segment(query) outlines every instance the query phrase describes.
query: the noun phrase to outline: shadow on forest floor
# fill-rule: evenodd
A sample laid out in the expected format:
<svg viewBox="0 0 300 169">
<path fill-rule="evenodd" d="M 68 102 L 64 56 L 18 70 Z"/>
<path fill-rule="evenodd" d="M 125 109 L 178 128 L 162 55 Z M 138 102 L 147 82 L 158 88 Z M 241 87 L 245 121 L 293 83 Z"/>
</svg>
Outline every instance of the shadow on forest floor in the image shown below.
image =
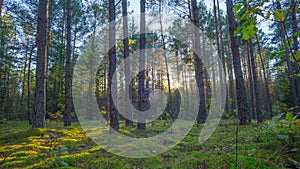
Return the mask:
<svg viewBox="0 0 300 169">
<path fill-rule="evenodd" d="M 184 168 L 188 169 L 193 168 L 235 168 L 235 135 L 236 127 L 233 122 L 227 121 L 222 121 L 210 139 L 203 144 L 198 143 L 198 138 L 202 125 L 195 125 L 189 134 L 182 141 L 169 151 L 151 158 L 141 159 L 134 159 L 117 156 L 108 152 L 88 138 L 78 123 L 74 123 L 71 127 L 64 128 L 51 124 L 45 129 L 33 129 L 24 121 L 15 122 L 9 121 L 5 124 L 0 124 L 0 168 Z M 277 138 L 276 135 L 269 130 L 267 123 L 262 124 L 252 124 L 239 127 L 238 160 L 238 168 L 286 168 L 295 166 L 299 164 L 300 158 L 299 152 L 300 142 L 289 142 Z M 148 126 L 147 132 L 152 134 L 165 130 L 164 122 L 161 121 Z M 133 127 L 124 127 L 123 122 L 121 125 L 121 132 L 133 136 L 141 133 Z"/>
</svg>

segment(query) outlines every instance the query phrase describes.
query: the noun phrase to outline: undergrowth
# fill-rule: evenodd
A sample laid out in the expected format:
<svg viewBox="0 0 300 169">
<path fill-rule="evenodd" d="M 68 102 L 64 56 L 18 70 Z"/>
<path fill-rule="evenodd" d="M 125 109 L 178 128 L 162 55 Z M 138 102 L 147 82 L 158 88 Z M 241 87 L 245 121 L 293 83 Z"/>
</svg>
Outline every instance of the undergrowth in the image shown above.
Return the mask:
<svg viewBox="0 0 300 169">
<path fill-rule="evenodd" d="M 195 125 L 189 134 L 178 144 L 170 150 L 154 157 L 142 159 L 134 159 L 117 156 L 106 151 L 101 145 L 97 145 L 87 136 L 78 123 L 73 123 L 71 127 L 63 128 L 56 125 L 48 124 L 46 129 L 33 129 L 24 121 L 15 122 L 9 121 L 0 125 L 0 168 L 103 168 L 170 168 L 186 169 L 197 168 L 225 168 L 223 169 L 235 168 L 235 121 L 222 121 L 212 136 L 206 142 L 202 144 L 198 142 L 198 138 L 201 131 L 202 125 Z M 262 168 L 294 168 L 298 167 L 300 159 L 298 147 L 300 147 L 299 141 L 289 142 L 285 139 L 280 139 L 277 134 L 270 129 L 268 122 L 261 124 L 252 124 L 245 126 L 240 126 L 239 130 L 238 151 L 238 168 L 251 168 L 255 169 Z M 121 132 L 131 136 L 150 135 L 154 135 L 165 130 L 166 126 L 164 122 L 160 121 L 149 125 L 146 132 L 137 130 L 133 127 L 125 127 L 123 122 L 121 125 Z"/>
</svg>

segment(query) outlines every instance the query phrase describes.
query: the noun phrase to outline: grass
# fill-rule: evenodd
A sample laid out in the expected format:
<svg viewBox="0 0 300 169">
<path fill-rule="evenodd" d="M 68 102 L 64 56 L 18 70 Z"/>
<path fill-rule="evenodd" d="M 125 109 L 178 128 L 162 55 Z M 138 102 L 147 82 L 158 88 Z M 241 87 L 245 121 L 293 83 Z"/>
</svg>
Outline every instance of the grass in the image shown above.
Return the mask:
<svg viewBox="0 0 300 169">
<path fill-rule="evenodd" d="M 199 134 L 203 125 L 195 125 L 188 135 L 178 144 L 170 150 L 162 154 L 150 158 L 140 159 L 136 159 L 121 157 L 108 152 L 100 145 L 97 145 L 87 136 L 78 123 L 73 123 L 71 127 L 63 128 L 59 122 L 59 127 L 55 124 L 48 124 L 46 129 L 31 129 L 27 122 L 23 121 L 9 121 L 4 124 L 0 124 L 0 168 L 103 168 L 150 168 L 190 169 L 193 168 L 221 168 L 228 169 L 235 168 L 235 126 L 231 123 L 227 121 L 222 121 L 212 136 L 206 142 L 202 144 L 198 142 Z M 251 124 L 246 126 L 240 126 L 239 130 L 238 157 L 238 168 L 263 169 L 292 168 L 298 166 L 300 159 L 299 152 L 300 142 L 289 143 L 286 141 L 278 139 L 275 134 L 269 131 L 267 124 Z M 149 125 L 147 131 L 140 131 L 135 129 L 135 127 L 125 127 L 123 121 L 121 125 L 121 132 L 132 137 L 151 136 L 164 131 L 167 127 L 163 121 L 159 121 Z M 53 133 L 57 138 L 50 138 L 49 133 Z M 294 150 L 292 154 L 290 150 Z"/>
</svg>

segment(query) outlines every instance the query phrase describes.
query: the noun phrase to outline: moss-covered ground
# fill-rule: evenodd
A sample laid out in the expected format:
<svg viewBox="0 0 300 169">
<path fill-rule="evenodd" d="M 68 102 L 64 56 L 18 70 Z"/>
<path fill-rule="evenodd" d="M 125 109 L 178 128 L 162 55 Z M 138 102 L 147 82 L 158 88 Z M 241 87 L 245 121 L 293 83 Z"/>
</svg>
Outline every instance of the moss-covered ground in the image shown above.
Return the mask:
<svg viewBox="0 0 300 169">
<path fill-rule="evenodd" d="M 124 158 L 107 152 L 102 146 L 97 145 L 87 136 L 78 123 L 73 123 L 71 127 L 63 128 L 61 123 L 48 123 L 46 129 L 31 129 L 30 125 L 25 121 L 9 121 L 4 124 L 0 124 L 0 168 L 86 168 L 109 168 L 113 169 L 124 168 L 152 168 L 188 169 L 197 168 L 210 168 L 214 169 L 219 168 L 236 168 L 235 160 L 236 158 L 236 127 L 233 121 L 222 121 L 212 136 L 204 143 L 199 143 L 198 140 L 202 125 L 195 125 L 189 134 L 182 141 L 169 151 L 151 158 L 139 159 Z M 238 159 L 237 168 L 251 168 L 256 169 L 275 168 L 294 168 L 299 167 L 300 159 L 299 151 L 300 143 L 297 139 L 293 141 L 278 138 L 275 133 L 270 132 L 267 122 L 262 124 L 250 124 L 246 126 L 239 126 L 238 143 Z M 146 131 L 137 131 L 134 127 L 125 127 L 122 122 L 121 131 L 129 135 L 139 135 L 144 134 L 142 132 L 149 134 L 165 130 L 165 123 L 161 121 L 150 125 Z M 50 139 L 51 135 L 56 137 Z"/>
</svg>

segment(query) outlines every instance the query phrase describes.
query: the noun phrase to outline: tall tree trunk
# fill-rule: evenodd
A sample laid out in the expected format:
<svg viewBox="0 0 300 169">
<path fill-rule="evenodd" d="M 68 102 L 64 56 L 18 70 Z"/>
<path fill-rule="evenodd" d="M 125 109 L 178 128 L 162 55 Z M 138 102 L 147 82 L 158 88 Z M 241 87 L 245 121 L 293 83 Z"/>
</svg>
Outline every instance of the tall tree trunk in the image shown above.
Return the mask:
<svg viewBox="0 0 300 169">
<path fill-rule="evenodd" d="M 295 80 L 293 76 L 293 69 L 292 64 L 290 60 L 290 56 L 289 54 L 288 47 L 286 45 L 287 40 L 285 34 L 285 27 L 284 22 L 279 22 L 279 26 L 281 39 L 282 41 L 282 45 L 285 49 L 285 57 L 287 64 L 287 69 L 290 85 L 291 94 L 292 98 L 292 102 L 293 106 L 297 106 L 297 95 L 295 83 Z M 277 1 L 277 9 L 281 9 L 281 6 L 279 1 Z"/>
<path fill-rule="evenodd" d="M 244 125 L 248 123 L 249 123 L 249 118 L 247 115 L 248 109 L 246 93 L 241 65 L 241 63 L 239 51 L 239 46 L 238 39 L 234 37 L 234 32 L 236 28 L 235 18 L 232 9 L 233 11 L 233 4 L 232 0 L 226 0 L 227 11 L 229 27 L 230 39 L 231 43 L 231 47 L 233 58 L 234 71 L 235 75 L 236 85 L 236 93 L 237 91 L 236 97 L 237 95 L 238 112 L 240 116 L 240 124 Z"/>
<path fill-rule="evenodd" d="M 293 48 L 295 55 L 298 52 L 299 48 L 299 44 L 297 36 L 293 35 L 300 30 L 298 28 L 297 13 L 296 9 L 297 5 L 297 2 L 295 0 L 291 0 L 291 4 L 292 10 L 291 15 L 292 13 L 292 29 L 293 37 L 292 35 L 293 41 Z M 296 77 L 297 85 L 298 102 L 298 106 L 300 106 L 300 77 Z M 297 74 L 299 74 L 300 72 L 299 67 L 296 66 L 295 65 Z M 298 62 L 297 60 L 296 64 L 300 62 L 300 60 L 298 57 Z"/>
<path fill-rule="evenodd" d="M 0 0 L 0 20 L 2 16 L 2 12 L 3 4 L 4 0 Z"/>
<path fill-rule="evenodd" d="M 207 102 L 207 110 L 211 109 L 210 108 L 209 99 L 210 101 L 211 95 L 211 86 L 210 77 L 208 73 L 208 68 L 207 66 L 204 68 L 204 72 L 205 86 L 205 96 L 206 96 L 205 98 Z M 207 57 L 206 52 L 206 38 L 204 32 L 202 32 L 202 55 L 204 58 Z M 210 62 L 209 64 L 209 59 L 207 65 L 212 65 L 211 64 Z"/>
<path fill-rule="evenodd" d="M 203 78 L 204 80 L 203 73 L 203 63 L 199 56 L 197 55 L 200 55 L 200 45 L 199 22 L 199 18 L 198 20 L 199 13 L 197 5 L 197 0 L 191 0 L 192 15 L 193 21 L 195 26 L 193 32 L 194 37 L 193 48 L 194 49 L 193 54 L 194 61 L 195 75 L 199 93 L 199 107 L 197 119 L 198 124 L 201 123 L 205 122 L 207 116 L 206 113 L 206 103 L 205 96 L 204 83 Z"/>
<path fill-rule="evenodd" d="M 221 55 L 221 59 L 223 66 L 224 77 L 224 81 L 226 86 L 225 97 L 226 97 L 225 104 L 225 111 L 228 115 L 229 114 L 229 110 L 228 95 L 227 75 L 225 63 L 225 56 L 223 37 L 223 32 L 221 20 L 221 16 L 219 4 L 219 0 L 217 0 L 217 7 L 218 15 L 219 27 L 220 39 Z"/>
<path fill-rule="evenodd" d="M 217 14 L 216 1 L 217 0 L 213 0 L 213 9 L 214 17 L 215 31 L 216 35 L 215 37 L 217 45 L 217 50 L 220 61 L 222 60 L 220 45 L 219 30 L 219 26 Z M 224 86 L 224 82 L 222 74 L 223 68 L 221 64 L 218 64 L 219 73 L 220 83 L 220 87 L 223 86 Z M 225 91 L 222 90 L 221 93 L 221 97 L 224 98 L 225 96 Z"/>
<path fill-rule="evenodd" d="M 249 102 L 249 109 L 250 113 L 249 113 L 251 118 L 256 118 L 255 113 L 254 99 L 255 101 L 254 93 L 253 76 L 253 72 L 252 65 L 253 67 L 250 57 L 251 57 L 250 50 L 250 45 L 248 40 L 246 43 L 246 48 L 247 48 L 246 52 L 247 58 L 248 73 L 249 89 L 249 97 L 250 95 Z"/>
<path fill-rule="evenodd" d="M 103 84 L 103 91 L 105 98 L 105 105 L 104 103 L 105 107 L 105 111 L 109 112 L 108 111 L 109 109 L 109 105 L 108 103 L 109 97 L 106 96 L 109 96 L 108 86 L 108 82 L 107 78 L 108 78 L 107 68 L 105 65 L 104 70 L 104 71 L 103 75 L 104 73 Z M 108 60 L 107 55 L 105 55 L 104 58 L 104 60 Z"/>
<path fill-rule="evenodd" d="M 259 84 L 256 65 L 255 61 L 255 57 L 253 51 L 253 46 L 252 39 L 249 39 L 248 42 L 250 52 L 250 56 L 252 71 L 253 75 L 254 89 L 255 98 L 256 114 L 256 118 L 258 123 L 261 123 L 263 121 L 262 117 L 261 106 L 261 102 L 262 102 L 260 93 Z"/>
<path fill-rule="evenodd" d="M 124 40 L 123 38 L 124 50 L 125 68 L 125 91 L 126 98 L 130 95 L 129 88 L 130 90 L 130 80 L 131 82 L 130 75 L 130 60 L 125 58 L 130 57 L 129 45 L 128 28 L 128 21 L 127 14 L 128 16 L 127 9 L 127 0 L 122 0 L 122 7 L 123 25 L 123 32 Z M 130 119 L 127 119 L 126 117 L 126 126 L 129 126 L 133 124 L 132 119 L 131 121 L 132 117 L 131 103 L 130 99 L 128 100 L 129 99 L 125 99 L 126 105 L 126 116 L 130 118 Z"/>
<path fill-rule="evenodd" d="M 172 118 L 174 118 L 174 114 L 173 105 L 172 96 L 170 80 L 169 70 L 168 66 L 168 62 L 166 52 L 167 49 L 166 48 L 165 38 L 163 30 L 162 16 L 163 10 L 163 0 L 159 0 L 159 15 L 160 29 L 162 41 L 163 49 L 163 54 L 165 61 L 166 70 L 167 76 L 168 87 L 169 99 L 169 103 L 171 110 L 170 114 Z"/>
<path fill-rule="evenodd" d="M 35 111 L 32 126 L 34 128 L 44 128 L 45 126 L 45 119 L 46 109 L 44 101 L 45 101 L 45 93 L 46 95 L 45 86 L 45 68 L 46 70 L 45 63 L 45 59 L 47 56 L 47 5 L 47 1 L 45 0 L 39 0 L 38 20 L 37 33 L 37 49 L 36 78 L 35 99 Z"/>
<path fill-rule="evenodd" d="M 37 44 L 33 45 L 30 51 L 29 59 L 28 62 L 27 83 L 27 110 L 28 111 L 27 114 L 28 120 L 30 125 L 32 125 L 32 120 L 31 105 L 30 107 L 31 103 L 31 65 L 33 52 L 36 46 L 36 45 Z"/>
<path fill-rule="evenodd" d="M 211 97 L 211 89 L 210 78 L 208 74 L 208 72 L 205 66 L 204 71 L 205 87 L 205 98 L 207 101 L 207 110 L 211 109 L 210 108 L 209 100 Z"/>
<path fill-rule="evenodd" d="M 272 104 L 271 99 L 269 87 L 269 82 L 266 75 L 267 72 L 266 71 L 264 62 L 262 56 L 260 44 L 257 34 L 255 34 L 256 40 L 257 42 L 259 55 L 261 64 L 262 64 L 263 73 L 263 77 L 265 82 L 266 94 L 266 102 L 267 100 L 266 111 L 269 112 L 270 112 L 270 118 L 274 117 L 273 116 Z"/>
<path fill-rule="evenodd" d="M 50 37 L 51 25 L 52 9 L 52 4 L 53 4 L 52 0 L 47 0 L 47 25 L 46 42 L 46 54 L 44 64 L 45 64 L 44 75 L 44 100 L 45 114 L 46 116 L 47 110 L 47 86 L 48 70 L 49 54 L 50 53 L 49 49 L 50 43 L 49 45 Z"/>
<path fill-rule="evenodd" d="M 119 115 L 113 100 L 112 96 L 112 92 L 117 92 L 117 88 L 115 83 L 114 85 L 112 84 L 113 78 L 113 74 L 116 69 L 117 60 L 116 57 L 116 39 L 115 35 L 116 31 L 115 24 L 115 20 L 116 16 L 115 11 L 115 0 L 110 0 L 109 3 L 109 47 L 110 45 L 109 54 L 109 65 L 108 80 L 108 84 L 110 113 L 110 132 L 112 133 L 113 129 L 117 131 L 119 130 Z"/>
<path fill-rule="evenodd" d="M 140 53 L 139 66 L 138 86 L 138 105 L 139 111 L 143 111 L 145 106 L 145 99 L 146 99 L 144 95 L 145 89 L 144 85 L 145 79 L 145 45 L 146 41 L 145 32 L 145 21 L 146 23 L 145 16 L 145 8 L 146 0 L 140 0 L 140 24 L 140 48 L 139 55 Z M 146 129 L 146 125 L 145 118 L 142 113 L 139 116 L 139 122 L 137 126 L 138 129 Z"/>
<path fill-rule="evenodd" d="M 71 53 L 71 41 L 72 43 L 71 36 L 71 0 L 67 0 L 67 5 L 66 3 L 67 11 L 67 24 L 66 22 L 67 29 L 66 36 L 67 40 L 66 49 L 66 59 L 65 72 L 66 70 L 65 79 L 65 103 L 64 122 L 64 126 L 70 126 L 71 124 Z"/>
<path fill-rule="evenodd" d="M 291 12 L 292 16 L 292 29 L 294 31 L 292 31 L 294 35 L 297 31 L 298 33 L 298 28 L 297 13 L 296 9 L 297 5 L 297 2 L 295 0 L 291 0 L 292 14 Z M 297 38 L 298 37 L 293 35 L 293 49 L 295 54 L 298 51 L 299 47 L 299 43 Z"/>
<path fill-rule="evenodd" d="M 74 35 L 72 36 L 74 36 L 73 41 L 73 45 L 72 50 L 73 48 L 72 52 L 71 61 L 71 79 L 73 76 L 73 71 L 76 59 L 75 52 L 76 54 L 76 47 L 77 33 L 77 23 L 75 23 L 74 26 L 74 32 L 73 30 Z"/>
<path fill-rule="evenodd" d="M 236 99 L 235 92 L 236 94 L 234 87 L 233 71 L 232 68 L 232 60 L 230 57 L 229 63 L 227 65 L 228 69 L 229 85 L 229 91 L 231 92 L 229 92 L 231 100 L 231 106 L 230 106 L 232 113 L 233 113 L 236 108 Z"/>
<path fill-rule="evenodd" d="M 179 64 L 179 60 L 178 60 L 180 55 L 180 51 L 178 49 L 174 49 L 177 51 L 175 51 L 175 55 L 176 59 L 175 57 L 176 67 L 176 77 L 177 83 L 180 83 L 180 77 Z"/>
<path fill-rule="evenodd" d="M 216 75 L 215 68 L 216 70 L 216 65 L 212 63 L 215 63 L 215 60 L 213 56 L 211 59 L 211 64 L 212 62 L 211 67 L 212 68 L 210 68 L 212 72 L 212 89 L 214 96 L 212 97 L 216 97 L 216 77 L 215 73 Z M 210 50 L 212 50 L 212 48 L 210 45 Z"/>
<path fill-rule="evenodd" d="M 66 38 L 62 38 L 60 39 L 60 43 L 61 47 L 58 49 L 60 50 L 58 54 L 61 56 L 59 58 L 58 56 L 59 70 L 60 72 L 64 72 L 65 68 L 65 61 L 66 43 Z M 61 37 L 66 37 L 66 16 L 67 18 L 66 9 L 66 3 L 62 3 L 61 5 L 62 11 L 61 24 L 59 25 L 61 28 L 59 33 Z M 64 76 L 57 76 L 57 90 L 56 97 L 59 98 L 60 98 L 61 93 L 63 93 L 65 84 L 64 83 Z M 58 105 L 59 103 L 58 99 L 55 104 Z M 50 1 L 52 5 L 52 2 L 54 0 L 47 0 Z M 61 2 L 66 2 L 66 0 L 65 0 Z M 52 7 L 51 5 L 50 7 Z M 50 30 L 49 28 L 48 30 Z M 49 13 L 50 15 L 50 12 Z"/>
</svg>

